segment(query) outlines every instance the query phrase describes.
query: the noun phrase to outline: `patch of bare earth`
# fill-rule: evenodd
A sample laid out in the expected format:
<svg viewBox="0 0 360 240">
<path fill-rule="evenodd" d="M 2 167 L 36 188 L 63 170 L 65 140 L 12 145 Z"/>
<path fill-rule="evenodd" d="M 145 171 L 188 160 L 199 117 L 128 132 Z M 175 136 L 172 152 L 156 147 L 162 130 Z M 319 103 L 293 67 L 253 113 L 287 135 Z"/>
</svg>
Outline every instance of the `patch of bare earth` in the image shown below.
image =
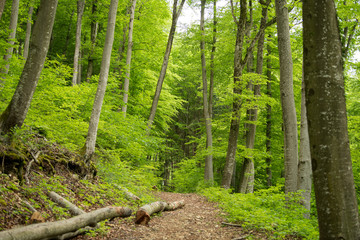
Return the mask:
<svg viewBox="0 0 360 240">
<path fill-rule="evenodd" d="M 208 239 L 219 239 L 223 240 L 234 239 L 245 239 L 249 234 L 244 233 L 240 227 L 223 226 L 222 223 L 224 220 L 221 216 L 221 212 L 214 203 L 208 202 L 205 198 L 195 194 L 185 194 L 173 193 L 159 192 L 156 194 L 162 201 L 171 202 L 178 201 L 182 199 L 186 202 L 183 208 L 171 211 L 162 212 L 160 215 L 152 216 L 149 226 L 134 225 L 133 221 L 125 221 L 121 224 L 117 226 L 113 226 L 108 235 L 105 239 L 120 240 L 135 240 L 139 239 L 154 240 L 174 240 L 183 239 L 187 240 Z M 259 235 L 257 239 L 263 239 Z"/>
</svg>

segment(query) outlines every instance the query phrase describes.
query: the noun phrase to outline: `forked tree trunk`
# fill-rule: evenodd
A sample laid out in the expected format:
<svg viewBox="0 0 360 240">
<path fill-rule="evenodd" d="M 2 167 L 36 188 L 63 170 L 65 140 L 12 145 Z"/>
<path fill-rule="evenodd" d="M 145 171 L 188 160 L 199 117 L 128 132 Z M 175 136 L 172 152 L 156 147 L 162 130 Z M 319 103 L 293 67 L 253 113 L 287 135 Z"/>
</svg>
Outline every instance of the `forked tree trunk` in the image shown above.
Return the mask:
<svg viewBox="0 0 360 240">
<path fill-rule="evenodd" d="M 213 182 L 214 179 L 213 174 L 213 166 L 212 143 L 212 129 L 211 116 L 209 112 L 208 93 L 207 81 L 206 70 L 205 47 L 205 31 L 204 27 L 205 17 L 205 6 L 206 0 L 201 0 L 201 17 L 200 24 L 201 38 L 200 42 L 201 58 L 202 72 L 203 94 L 203 110 L 205 122 L 206 136 L 206 147 L 205 168 L 204 177 L 205 181 Z"/>
<path fill-rule="evenodd" d="M 152 104 L 148 121 L 148 128 L 149 134 L 153 123 L 155 116 L 159 100 L 163 82 L 165 77 L 168 64 L 174 37 L 175 34 L 177 21 L 181 13 L 185 0 L 181 0 L 181 2 L 178 7 L 178 0 L 174 0 L 173 3 L 172 23 L 169 34 L 168 39 L 167 45 L 164 56 L 159 78 L 157 83 L 156 90 L 154 95 Z"/>
<path fill-rule="evenodd" d="M 12 2 L 12 6 L 10 22 L 9 30 L 10 28 L 10 33 L 9 37 L 8 42 L 10 45 L 11 46 L 7 49 L 6 54 L 3 59 L 7 62 L 9 61 L 13 53 L 14 46 L 15 42 L 16 33 L 18 20 L 19 4 L 19 0 L 13 0 Z M 11 64 L 7 63 L 5 67 L 6 68 L 1 71 L 5 74 L 7 74 L 9 70 L 10 65 Z"/>
<path fill-rule="evenodd" d="M 105 94 L 107 83 L 110 65 L 111 55 L 114 37 L 115 24 L 118 5 L 118 0 L 111 0 L 109 11 L 107 29 L 103 53 L 100 73 L 98 86 L 96 94 L 90 119 L 88 132 L 84 148 L 85 148 L 84 159 L 85 157 L 85 162 L 89 162 L 91 158 L 95 151 L 95 146 L 98 127 L 101 111 L 103 101 Z"/>
<path fill-rule="evenodd" d="M 106 207 L 68 219 L 54 222 L 52 222 L 35 224 L 8 230 L 6 231 L 0 232 L 0 239 L 4 240 L 23 239 L 29 240 L 50 239 L 70 232 L 74 232 L 81 228 L 88 226 L 95 226 L 98 222 L 116 217 L 129 217 L 131 214 L 131 209 L 124 207 L 125 208 L 117 207 Z"/>
<path fill-rule="evenodd" d="M 293 88 L 293 70 L 291 50 L 290 39 L 288 10 L 286 6 L 286 0 L 276 0 L 275 2 L 277 21 L 278 44 L 279 48 L 280 70 L 280 91 L 283 116 L 284 134 L 284 153 L 285 175 L 285 193 L 293 192 L 297 191 L 298 158 L 298 144 L 297 121 Z"/>
<path fill-rule="evenodd" d="M 86 81 L 89 82 L 93 74 L 94 57 L 94 53 L 96 44 L 96 41 L 98 29 L 98 23 L 96 19 L 92 19 L 91 24 L 91 37 L 90 35 L 91 45 L 90 50 L 88 58 L 88 64 L 86 77 Z M 96 14 L 97 10 L 97 0 L 93 0 L 92 7 L 92 16 L 94 16 Z"/>
<path fill-rule="evenodd" d="M 10 103 L 6 109 L 2 114 L 0 118 L 0 132 L 5 133 L 9 132 L 11 128 L 16 126 L 21 127 L 25 119 L 35 90 L 43 67 L 48 50 L 58 1 L 56 0 L 41 0 L 36 23 L 35 23 L 30 43 L 29 54 L 24 67 L 18 84 L 14 94 Z"/>
<path fill-rule="evenodd" d="M 77 3 L 77 16 L 76 35 L 75 46 L 74 59 L 74 63 L 73 61 L 74 66 L 73 73 L 72 84 L 73 86 L 77 84 L 78 83 L 79 69 L 80 71 L 79 64 L 80 55 L 81 39 L 82 19 L 82 18 L 84 11 L 85 4 L 85 0 L 78 0 Z"/>
<path fill-rule="evenodd" d="M 131 60 L 133 41 L 133 29 L 135 10 L 136 4 L 136 0 L 132 0 L 132 3 L 130 11 L 129 31 L 128 32 L 128 44 L 126 60 L 126 76 L 124 80 L 124 91 L 123 100 L 124 106 L 123 104 L 122 110 L 124 117 L 126 116 L 128 99 L 129 89 L 130 74 L 131 68 Z"/>
<path fill-rule="evenodd" d="M 347 123 L 345 89 L 340 37 L 335 4 L 333 0 L 305 0 L 303 4 L 303 26 L 304 72 L 307 116 L 308 119 L 310 146 L 317 211 L 320 235 L 320 239 L 360 239 L 359 215 L 351 159 Z"/>
<path fill-rule="evenodd" d="M 24 46 L 24 51 L 23 55 L 24 59 L 27 59 L 28 55 L 31 32 L 32 22 L 33 9 L 34 9 L 32 5 L 33 3 L 32 1 L 30 4 L 28 15 L 26 31 L 26 34 Z"/>
</svg>

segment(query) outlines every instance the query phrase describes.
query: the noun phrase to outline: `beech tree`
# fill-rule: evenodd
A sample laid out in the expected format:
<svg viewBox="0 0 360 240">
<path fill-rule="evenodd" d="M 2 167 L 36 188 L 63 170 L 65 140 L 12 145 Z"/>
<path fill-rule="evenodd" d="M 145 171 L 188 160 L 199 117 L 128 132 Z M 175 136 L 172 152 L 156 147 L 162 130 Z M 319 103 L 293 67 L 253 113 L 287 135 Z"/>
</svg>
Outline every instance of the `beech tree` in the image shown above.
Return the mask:
<svg viewBox="0 0 360 240">
<path fill-rule="evenodd" d="M 164 81 L 169 60 L 170 55 L 174 37 L 176 29 L 177 22 L 182 10 L 185 0 L 181 0 L 180 4 L 178 6 L 178 0 L 174 0 L 173 3 L 172 22 L 168 38 L 168 40 L 164 56 L 159 78 L 157 83 L 156 90 L 154 95 L 152 104 L 148 121 L 148 129 L 150 130 L 154 120 L 158 103 L 159 101 L 162 85 Z"/>
<path fill-rule="evenodd" d="M 29 54 L 24 67 L 17 87 L 11 101 L 0 117 L 0 132 L 5 133 L 9 132 L 14 126 L 21 127 L 25 119 L 35 90 L 43 67 L 48 50 L 58 2 L 57 0 L 41 0 L 36 22 L 33 30 L 29 48 Z"/>
<path fill-rule="evenodd" d="M 133 43 L 132 38 L 133 40 L 133 27 L 135 11 L 136 4 L 136 0 L 132 0 L 130 11 L 129 31 L 128 32 L 128 45 L 126 59 L 126 76 L 124 80 L 124 91 L 123 102 L 124 104 L 122 108 L 122 113 L 123 111 L 124 116 L 126 116 L 128 99 L 129 85 L 130 78 L 131 64 L 132 47 Z"/>
<path fill-rule="evenodd" d="M 212 150 L 212 129 L 211 118 L 209 109 L 207 80 L 206 71 L 205 46 L 205 31 L 204 27 L 205 17 L 205 6 L 206 0 L 201 0 L 201 17 L 200 24 L 201 38 L 200 42 L 201 58 L 202 73 L 203 93 L 203 110 L 205 122 L 206 134 L 206 149 L 207 151 L 205 161 L 205 169 L 204 180 L 212 182 L 213 180 L 213 157 L 211 152 Z"/>
<path fill-rule="evenodd" d="M 305 0 L 303 4 L 303 39 L 304 71 L 306 102 L 312 166 L 319 227 L 320 239 L 360 239 L 359 218 L 350 151 L 348 134 L 342 58 L 342 49 L 334 0 Z"/>
<path fill-rule="evenodd" d="M 102 58 L 101 67 L 98 86 L 92 110 L 90 119 L 88 132 L 84 148 L 84 158 L 86 163 L 88 163 L 95 151 L 96 138 L 97 134 L 98 126 L 100 118 L 101 110 L 106 89 L 109 71 L 110 65 L 111 55 L 114 38 L 115 24 L 117 12 L 118 4 L 118 0 L 111 0 L 108 17 L 108 21 L 105 41 L 103 53 Z"/>
<path fill-rule="evenodd" d="M 0 0 L 0 20 L 1 20 L 4 9 L 6 1 L 7 0 Z"/>
<path fill-rule="evenodd" d="M 76 34 L 75 50 L 74 55 L 74 68 L 72 81 L 72 85 L 75 85 L 79 83 L 81 79 L 78 79 L 81 74 L 79 63 L 80 54 L 81 40 L 81 39 L 82 19 L 84 11 L 85 5 L 85 0 L 78 0 L 77 3 L 77 15 Z"/>
<path fill-rule="evenodd" d="M 281 102 L 283 114 L 284 138 L 284 152 L 285 174 L 285 193 L 297 191 L 298 155 L 298 145 L 297 122 L 295 105 L 293 87 L 293 70 L 290 37 L 288 10 L 286 0 L 275 0 L 278 39 L 280 66 L 280 82 Z"/>
<path fill-rule="evenodd" d="M 7 50 L 7 52 L 4 58 L 5 61 L 9 61 L 13 53 L 14 46 L 18 20 L 19 4 L 19 0 L 13 0 L 12 3 L 11 14 L 10 23 L 10 27 L 9 25 L 10 32 L 8 42 L 10 45 L 10 46 Z M 1 71 L 5 74 L 7 74 L 9 70 L 10 65 L 8 62 L 7 64 L 3 70 Z"/>
<path fill-rule="evenodd" d="M 86 81 L 90 83 L 90 79 L 93 73 L 94 61 L 94 52 L 96 44 L 96 40 L 97 36 L 99 23 L 97 21 L 95 16 L 97 12 L 97 0 L 93 0 L 92 5 L 92 11 L 91 11 L 93 19 L 92 17 L 91 22 L 91 32 L 90 30 L 91 37 L 90 35 L 91 45 L 90 50 L 88 58 L 88 64 L 87 68 Z"/>
<path fill-rule="evenodd" d="M 27 24 L 26 31 L 26 35 L 24 45 L 24 54 L 23 52 L 24 59 L 27 59 L 29 48 L 30 39 L 31 33 L 32 21 L 32 17 L 34 8 L 32 4 L 34 3 L 32 2 L 30 2 L 30 4 L 28 14 Z"/>
</svg>

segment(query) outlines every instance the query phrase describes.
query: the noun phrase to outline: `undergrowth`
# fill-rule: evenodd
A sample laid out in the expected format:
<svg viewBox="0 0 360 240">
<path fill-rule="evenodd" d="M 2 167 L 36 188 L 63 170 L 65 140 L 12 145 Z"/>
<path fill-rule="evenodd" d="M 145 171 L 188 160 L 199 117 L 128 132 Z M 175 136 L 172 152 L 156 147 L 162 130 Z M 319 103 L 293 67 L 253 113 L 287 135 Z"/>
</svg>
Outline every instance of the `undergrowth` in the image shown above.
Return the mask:
<svg viewBox="0 0 360 240">
<path fill-rule="evenodd" d="M 199 191 L 211 201 L 217 202 L 222 209 L 227 213 L 227 220 L 232 223 L 237 223 L 246 229 L 254 229 L 268 233 L 269 239 L 284 239 L 289 238 L 315 239 L 319 238 L 317 223 L 317 219 L 307 219 L 303 217 L 307 210 L 299 204 L 301 195 L 297 194 L 290 196 L 288 200 L 285 200 L 285 195 L 281 191 L 281 187 L 277 186 L 264 190 L 260 190 L 252 194 L 230 193 L 232 191 L 217 187 L 206 188 Z"/>
</svg>

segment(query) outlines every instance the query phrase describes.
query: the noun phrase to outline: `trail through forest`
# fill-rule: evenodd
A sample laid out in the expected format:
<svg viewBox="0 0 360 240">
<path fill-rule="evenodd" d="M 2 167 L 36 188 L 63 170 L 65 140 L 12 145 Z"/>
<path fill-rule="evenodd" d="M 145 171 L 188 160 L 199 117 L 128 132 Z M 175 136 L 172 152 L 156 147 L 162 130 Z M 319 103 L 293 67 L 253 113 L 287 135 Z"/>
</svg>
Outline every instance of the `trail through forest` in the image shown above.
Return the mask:
<svg viewBox="0 0 360 240">
<path fill-rule="evenodd" d="M 183 239 L 187 240 L 208 239 L 219 239 L 223 240 L 238 239 L 247 239 L 254 232 L 245 232 L 242 228 L 222 225 L 223 219 L 221 210 L 217 207 L 215 203 L 208 202 L 205 198 L 196 194 L 186 194 L 159 192 L 155 194 L 162 200 L 168 202 L 174 202 L 182 199 L 186 202 L 183 208 L 173 211 L 169 211 L 163 212 L 159 215 L 152 216 L 149 226 L 135 225 L 132 217 L 124 220 L 121 224 L 111 224 L 111 229 L 104 239 L 119 240 L 135 240 L 139 239 L 154 240 L 172 240 Z M 87 236 L 79 236 L 77 240 L 90 239 L 99 239 L 97 238 L 90 238 Z M 256 239 L 267 239 L 256 233 Z"/>
</svg>

